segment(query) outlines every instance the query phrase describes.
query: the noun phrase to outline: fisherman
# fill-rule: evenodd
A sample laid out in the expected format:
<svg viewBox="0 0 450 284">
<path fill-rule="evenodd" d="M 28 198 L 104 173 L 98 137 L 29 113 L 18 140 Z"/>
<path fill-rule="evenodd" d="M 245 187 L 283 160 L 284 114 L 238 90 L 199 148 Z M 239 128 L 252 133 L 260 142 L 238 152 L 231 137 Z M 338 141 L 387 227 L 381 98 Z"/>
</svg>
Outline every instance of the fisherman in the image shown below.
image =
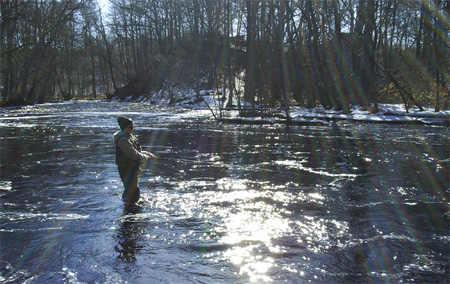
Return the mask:
<svg viewBox="0 0 450 284">
<path fill-rule="evenodd" d="M 141 165 L 147 161 L 155 157 L 152 153 L 142 150 L 137 138 L 132 134 L 134 125 L 132 119 L 125 117 L 119 117 L 117 120 L 121 130 L 114 134 L 114 141 L 116 145 L 116 162 L 120 176 L 124 186 L 124 191 L 122 195 L 126 210 L 135 204 L 139 200 L 140 192 L 138 185 L 138 177 Z"/>
</svg>

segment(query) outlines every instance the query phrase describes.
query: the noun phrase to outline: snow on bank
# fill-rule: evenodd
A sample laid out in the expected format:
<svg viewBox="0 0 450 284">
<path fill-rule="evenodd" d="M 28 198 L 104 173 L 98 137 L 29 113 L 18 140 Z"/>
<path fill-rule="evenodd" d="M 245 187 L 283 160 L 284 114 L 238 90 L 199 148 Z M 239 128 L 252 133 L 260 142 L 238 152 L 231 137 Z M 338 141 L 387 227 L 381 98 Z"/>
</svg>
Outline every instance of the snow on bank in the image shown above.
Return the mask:
<svg viewBox="0 0 450 284">
<path fill-rule="evenodd" d="M 428 124 L 449 125 L 450 115 L 450 111 L 444 111 L 436 112 L 432 110 L 419 111 L 415 109 L 411 109 L 407 112 L 403 105 L 399 104 L 379 104 L 380 111 L 378 113 L 372 114 L 368 111 L 364 110 L 359 107 L 353 107 L 350 114 L 344 114 L 342 111 L 326 110 L 320 107 L 312 109 L 298 108 L 291 111 L 291 116 L 294 120 L 298 118 L 305 119 L 336 120 L 344 120 L 364 122 L 392 123 L 403 124 Z"/>
<path fill-rule="evenodd" d="M 396 124 L 419 124 L 450 125 L 450 110 L 437 112 L 431 109 L 426 109 L 424 112 L 417 109 L 410 108 L 408 113 L 403 104 L 379 104 L 380 112 L 373 114 L 358 106 L 354 106 L 349 114 L 346 114 L 341 111 L 336 111 L 332 109 L 328 110 L 322 107 L 318 107 L 311 109 L 300 107 L 292 107 L 290 110 L 291 123 L 296 124 L 308 125 L 313 124 L 329 124 L 329 121 L 338 120 L 343 120 L 359 122 L 387 123 Z M 271 124 L 279 122 L 285 122 L 286 119 L 277 118 L 245 117 L 240 117 L 237 111 L 232 112 L 224 110 L 225 116 L 221 118 L 223 122 L 240 123 L 265 124 Z M 203 97 L 209 106 L 219 113 L 217 100 L 210 96 Z M 193 109 L 204 109 L 207 107 L 204 101 L 194 105 Z"/>
<path fill-rule="evenodd" d="M 411 124 L 450 125 L 450 110 L 436 112 L 432 109 L 426 109 L 424 112 L 414 108 L 410 108 L 408 113 L 403 104 L 379 104 L 380 112 L 373 114 L 358 106 L 353 106 L 349 114 L 343 113 L 342 111 L 328 110 L 322 107 L 318 107 L 310 109 L 299 107 L 290 107 L 290 119 L 291 123 L 304 125 L 315 124 L 329 124 L 329 121 L 342 120 L 361 122 L 388 123 L 395 124 Z M 166 94 L 159 93 L 152 96 L 150 99 L 142 97 L 137 100 L 144 104 L 154 104 L 162 106 L 171 106 L 180 109 L 205 110 L 209 109 L 220 121 L 230 123 L 253 124 L 267 124 L 282 123 L 286 122 L 286 118 L 274 117 L 240 117 L 238 112 L 235 108 L 231 110 L 225 110 L 226 98 L 220 102 L 215 90 L 206 90 L 200 91 L 200 97 L 196 97 L 194 89 L 172 89 L 173 94 L 172 99 L 175 103 L 171 103 Z M 243 107 L 250 107 L 242 102 Z M 237 105 L 237 102 L 233 101 L 233 105 Z"/>
<path fill-rule="evenodd" d="M 397 124 L 411 124 L 450 125 L 450 111 L 435 112 L 430 110 L 422 112 L 411 112 L 402 111 L 402 107 L 398 105 L 382 105 L 379 113 L 372 114 L 367 111 L 359 109 L 353 109 L 350 114 L 345 114 L 340 111 L 326 110 L 322 108 L 306 109 L 307 108 L 293 107 L 290 111 L 290 123 L 298 125 L 327 125 L 331 123 L 330 121 L 342 120 L 358 122 L 384 123 Z M 287 119 L 283 118 L 239 117 L 238 114 L 222 117 L 221 121 L 229 123 L 254 124 L 264 124 L 285 123 Z"/>
</svg>

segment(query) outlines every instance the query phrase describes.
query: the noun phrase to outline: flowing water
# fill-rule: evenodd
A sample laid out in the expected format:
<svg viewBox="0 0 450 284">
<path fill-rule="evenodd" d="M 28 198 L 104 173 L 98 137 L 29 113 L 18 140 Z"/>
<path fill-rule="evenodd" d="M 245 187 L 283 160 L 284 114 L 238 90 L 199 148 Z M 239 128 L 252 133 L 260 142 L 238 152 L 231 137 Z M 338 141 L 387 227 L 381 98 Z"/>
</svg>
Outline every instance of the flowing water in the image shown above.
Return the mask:
<svg viewBox="0 0 450 284">
<path fill-rule="evenodd" d="M 1 282 L 9 283 L 333 283 L 446 283 L 449 278 L 450 243 L 449 228 L 449 133 L 445 127 L 352 123 L 341 121 L 327 125 L 286 127 L 282 125 L 264 126 L 218 124 L 210 118 L 210 112 L 154 108 L 134 103 L 79 102 L 0 110 L 1 150 L 0 202 Z M 141 199 L 139 207 L 131 212 L 124 212 L 121 198 L 122 186 L 115 163 L 115 148 L 111 137 L 118 129 L 116 119 L 121 114 L 135 119 L 135 129 L 143 148 L 156 154 L 158 158 L 147 164 L 140 179 Z"/>
</svg>

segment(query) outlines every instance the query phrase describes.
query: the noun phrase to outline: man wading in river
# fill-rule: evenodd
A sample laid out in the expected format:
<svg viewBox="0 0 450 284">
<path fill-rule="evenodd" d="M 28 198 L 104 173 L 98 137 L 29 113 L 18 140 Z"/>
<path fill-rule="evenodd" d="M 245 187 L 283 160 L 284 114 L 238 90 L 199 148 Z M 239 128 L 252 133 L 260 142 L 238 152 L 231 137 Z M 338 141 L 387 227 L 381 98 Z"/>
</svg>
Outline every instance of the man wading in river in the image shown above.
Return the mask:
<svg viewBox="0 0 450 284">
<path fill-rule="evenodd" d="M 118 123 L 121 130 L 114 134 L 114 141 L 116 145 L 116 162 L 120 176 L 124 186 L 124 191 L 122 195 L 125 205 L 125 209 L 128 209 L 139 200 L 140 192 L 138 185 L 138 177 L 141 165 L 148 160 L 156 157 L 151 153 L 143 151 L 136 137 L 131 134 L 133 130 L 133 122 L 131 119 L 124 117 L 118 117 Z"/>
</svg>

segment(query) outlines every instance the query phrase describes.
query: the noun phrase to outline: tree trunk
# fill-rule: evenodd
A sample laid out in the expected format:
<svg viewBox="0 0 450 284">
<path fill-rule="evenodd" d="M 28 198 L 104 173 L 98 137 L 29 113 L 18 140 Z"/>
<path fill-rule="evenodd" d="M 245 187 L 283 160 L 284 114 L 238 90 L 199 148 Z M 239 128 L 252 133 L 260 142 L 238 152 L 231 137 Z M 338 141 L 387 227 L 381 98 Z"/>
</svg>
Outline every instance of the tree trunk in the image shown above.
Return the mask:
<svg viewBox="0 0 450 284">
<path fill-rule="evenodd" d="M 252 105 L 252 115 L 254 115 L 255 109 L 255 86 L 256 64 L 256 59 L 255 61 L 256 53 L 256 16 L 258 8 L 259 2 L 260 1 L 248 0 L 246 1 L 247 11 L 247 61 L 246 74 L 245 87 L 244 100 Z"/>
</svg>

